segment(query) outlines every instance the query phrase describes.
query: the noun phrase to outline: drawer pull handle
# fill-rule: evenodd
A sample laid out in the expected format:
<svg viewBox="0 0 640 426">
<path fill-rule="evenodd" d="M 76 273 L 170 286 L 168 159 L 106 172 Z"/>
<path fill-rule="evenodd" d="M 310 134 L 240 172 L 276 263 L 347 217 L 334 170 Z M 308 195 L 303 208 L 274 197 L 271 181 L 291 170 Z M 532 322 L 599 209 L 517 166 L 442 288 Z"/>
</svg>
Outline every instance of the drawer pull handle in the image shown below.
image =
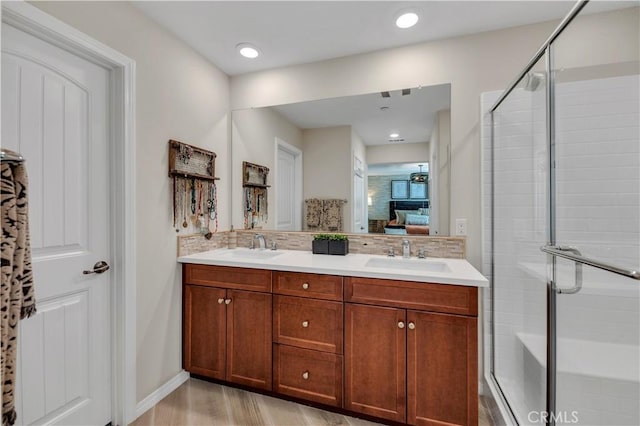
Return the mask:
<svg viewBox="0 0 640 426">
<path fill-rule="evenodd" d="M 416 328 L 415 323 L 411 322 L 409 322 L 408 327 L 410 330 L 414 330 Z"/>
<path fill-rule="evenodd" d="M 305 380 L 308 380 L 309 378 L 309 373 L 310 372 L 306 371 L 302 374 L 302 378 Z"/>
<path fill-rule="evenodd" d="M 218 301 L 219 304 L 221 304 L 226 300 L 223 298 L 219 298 Z"/>
<path fill-rule="evenodd" d="M 306 290 L 309 288 L 309 284 L 307 283 L 303 283 L 302 286 L 303 289 Z"/>
<path fill-rule="evenodd" d="M 302 327 L 305 328 L 307 328 L 309 325 L 309 321 L 303 321 L 302 323 Z"/>
<path fill-rule="evenodd" d="M 405 326 L 404 322 L 400 321 L 398 323 L 398 328 L 403 329 Z"/>
<path fill-rule="evenodd" d="M 224 301 L 226 305 L 229 305 L 232 301 L 232 299 L 227 299 Z"/>
</svg>

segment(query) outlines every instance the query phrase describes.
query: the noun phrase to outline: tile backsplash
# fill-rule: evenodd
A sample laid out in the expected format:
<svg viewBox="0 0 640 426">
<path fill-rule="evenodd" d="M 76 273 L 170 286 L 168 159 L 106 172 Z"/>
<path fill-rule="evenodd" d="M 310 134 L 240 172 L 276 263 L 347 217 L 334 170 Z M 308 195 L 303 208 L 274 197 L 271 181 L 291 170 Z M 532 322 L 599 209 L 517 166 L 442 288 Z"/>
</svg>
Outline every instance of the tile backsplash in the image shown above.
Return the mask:
<svg viewBox="0 0 640 426">
<path fill-rule="evenodd" d="M 228 231 L 214 233 L 210 240 L 207 240 L 202 234 L 179 235 L 177 239 L 177 253 L 178 257 L 199 253 L 220 248 L 226 248 L 228 245 Z"/>
<path fill-rule="evenodd" d="M 386 255 L 390 247 L 394 248 L 397 255 L 402 254 L 402 240 L 409 240 L 411 245 L 411 255 L 415 257 L 420 249 L 424 249 L 428 257 L 445 258 L 466 258 L 466 238 L 460 237 L 390 236 L 379 234 L 349 234 L 349 253 Z M 263 234 L 269 247 L 274 240 L 279 249 L 310 251 L 314 233 L 302 232 L 290 232 L 258 230 L 242 230 L 237 232 L 237 247 L 248 247 L 256 234 Z M 188 255 L 219 248 L 228 247 L 228 232 L 218 232 L 210 241 L 198 234 L 178 237 L 178 256 Z"/>
</svg>

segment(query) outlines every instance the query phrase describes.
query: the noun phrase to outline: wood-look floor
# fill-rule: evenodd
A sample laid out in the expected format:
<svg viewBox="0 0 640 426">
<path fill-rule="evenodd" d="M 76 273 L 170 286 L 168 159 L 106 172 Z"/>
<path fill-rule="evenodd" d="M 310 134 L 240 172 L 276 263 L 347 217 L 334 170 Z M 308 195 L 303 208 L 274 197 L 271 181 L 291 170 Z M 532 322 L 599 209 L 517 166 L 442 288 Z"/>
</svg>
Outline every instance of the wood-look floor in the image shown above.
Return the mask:
<svg viewBox="0 0 640 426">
<path fill-rule="evenodd" d="M 247 426 L 252 425 L 297 426 L 330 426 L 373 426 L 378 424 L 326 411 L 254 393 L 191 378 L 134 422 L 132 426 L 163 425 L 179 426 L 190 425 L 236 425 Z M 493 426 L 490 412 L 481 401 L 479 407 L 479 426 Z"/>
</svg>

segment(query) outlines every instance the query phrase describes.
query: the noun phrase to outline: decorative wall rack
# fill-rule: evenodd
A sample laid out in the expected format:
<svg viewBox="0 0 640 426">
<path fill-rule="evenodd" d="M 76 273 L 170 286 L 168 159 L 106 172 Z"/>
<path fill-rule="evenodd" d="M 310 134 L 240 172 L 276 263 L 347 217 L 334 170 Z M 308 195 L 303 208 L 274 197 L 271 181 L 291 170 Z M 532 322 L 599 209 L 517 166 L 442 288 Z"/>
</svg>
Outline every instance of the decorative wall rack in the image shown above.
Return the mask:
<svg viewBox="0 0 640 426">
<path fill-rule="evenodd" d="M 269 172 L 269 168 L 265 166 L 260 165 L 244 161 L 243 164 L 243 187 L 262 187 L 264 188 L 271 186 L 267 184 L 267 180 Z"/>
<path fill-rule="evenodd" d="M 169 176 L 178 176 L 186 178 L 193 178 L 207 180 L 219 180 L 215 175 L 215 163 L 216 155 L 214 152 L 206 150 L 174 140 L 169 140 Z"/>
<path fill-rule="evenodd" d="M 192 229 L 202 234 L 207 238 L 212 238 L 212 225 L 214 233 L 218 228 L 217 203 L 217 190 L 215 181 L 220 179 L 215 176 L 215 165 L 216 153 L 174 140 L 169 140 L 169 175 L 173 181 L 173 225 L 177 232 L 188 229 L 191 225 Z"/>
<path fill-rule="evenodd" d="M 269 189 L 268 180 L 269 168 L 264 166 L 244 161 L 243 166 L 244 218 L 244 229 L 253 229 L 259 226 L 259 222 L 267 223 L 268 217 L 268 187 Z"/>
</svg>

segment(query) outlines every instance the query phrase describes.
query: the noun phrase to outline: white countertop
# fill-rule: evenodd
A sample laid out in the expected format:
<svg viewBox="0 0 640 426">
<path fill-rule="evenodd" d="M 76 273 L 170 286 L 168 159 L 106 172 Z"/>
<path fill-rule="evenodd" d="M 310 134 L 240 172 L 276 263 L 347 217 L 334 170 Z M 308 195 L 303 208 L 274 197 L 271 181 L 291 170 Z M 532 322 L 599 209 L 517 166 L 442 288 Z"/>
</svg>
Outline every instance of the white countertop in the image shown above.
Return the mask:
<svg viewBox="0 0 640 426">
<path fill-rule="evenodd" d="M 488 280 L 467 261 L 463 259 L 438 258 L 416 259 L 418 258 L 405 259 L 401 257 L 389 258 L 385 256 L 362 254 L 349 254 L 345 256 L 325 255 L 315 255 L 308 251 L 280 250 L 273 252 L 266 250 L 239 248 L 237 249 L 219 249 L 191 255 L 179 257 L 177 262 L 186 263 L 275 270 L 282 271 L 314 273 L 423 282 L 480 287 L 488 287 Z M 388 263 L 391 265 L 366 266 L 369 261 Z M 262 256 L 272 256 L 277 253 L 276 257 L 266 258 L 258 258 Z"/>
</svg>

